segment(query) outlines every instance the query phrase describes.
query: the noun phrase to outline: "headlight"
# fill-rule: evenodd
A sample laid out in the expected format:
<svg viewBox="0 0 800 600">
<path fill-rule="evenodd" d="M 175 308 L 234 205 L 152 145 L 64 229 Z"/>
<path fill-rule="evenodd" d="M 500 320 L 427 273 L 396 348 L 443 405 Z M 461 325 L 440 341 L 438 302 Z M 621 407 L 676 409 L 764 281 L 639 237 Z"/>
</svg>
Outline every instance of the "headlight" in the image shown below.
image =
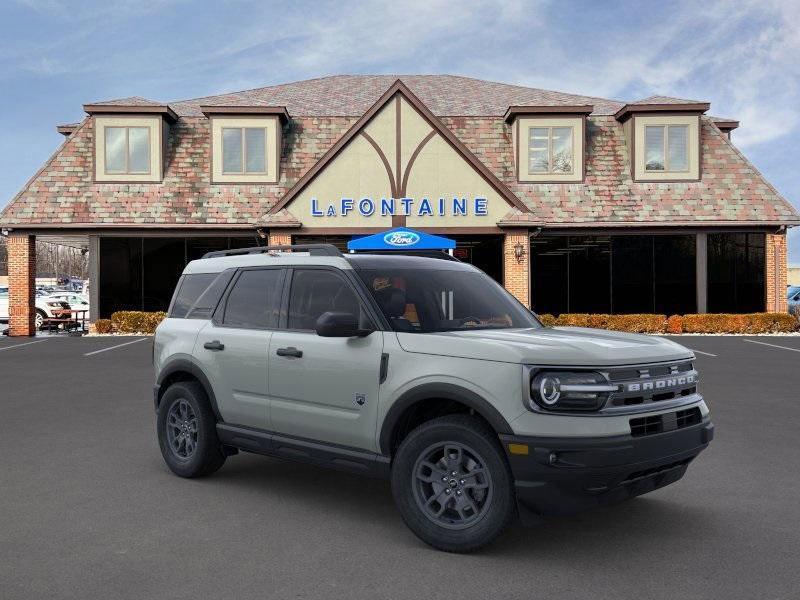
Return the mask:
<svg viewBox="0 0 800 600">
<path fill-rule="evenodd" d="M 46 305 L 52 307 L 61 307 L 61 303 L 59 302 L 46 302 Z"/>
<path fill-rule="evenodd" d="M 610 383 L 604 375 L 598 372 L 544 371 L 538 373 L 532 378 L 530 386 L 531 408 L 535 410 L 539 407 L 546 410 L 559 411 L 595 411 L 603 407 L 611 393 L 618 390 L 618 386 Z"/>
</svg>

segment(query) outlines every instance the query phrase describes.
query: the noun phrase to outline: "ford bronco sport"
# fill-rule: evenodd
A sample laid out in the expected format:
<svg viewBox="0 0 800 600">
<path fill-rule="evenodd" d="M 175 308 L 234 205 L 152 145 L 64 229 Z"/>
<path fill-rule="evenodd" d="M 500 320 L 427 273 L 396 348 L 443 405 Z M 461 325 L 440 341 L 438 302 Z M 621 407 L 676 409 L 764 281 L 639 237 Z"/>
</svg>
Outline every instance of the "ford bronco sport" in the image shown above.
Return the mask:
<svg viewBox="0 0 800 600">
<path fill-rule="evenodd" d="M 245 451 L 390 478 L 394 498 L 404 521 L 417 536 L 434 547 L 449 551 L 471 551 L 491 542 L 518 514 L 526 521 L 620 501 L 677 481 L 714 436 L 708 410 L 698 391 L 693 352 L 664 338 L 589 329 L 542 326 L 531 312 L 480 270 L 460 261 L 404 255 L 342 254 L 332 245 L 306 245 L 213 252 L 188 264 L 177 286 L 167 317 L 156 330 L 154 353 L 157 381 L 154 390 L 158 437 L 165 462 L 174 473 L 185 478 L 207 475 L 220 468 L 228 456 Z"/>
</svg>

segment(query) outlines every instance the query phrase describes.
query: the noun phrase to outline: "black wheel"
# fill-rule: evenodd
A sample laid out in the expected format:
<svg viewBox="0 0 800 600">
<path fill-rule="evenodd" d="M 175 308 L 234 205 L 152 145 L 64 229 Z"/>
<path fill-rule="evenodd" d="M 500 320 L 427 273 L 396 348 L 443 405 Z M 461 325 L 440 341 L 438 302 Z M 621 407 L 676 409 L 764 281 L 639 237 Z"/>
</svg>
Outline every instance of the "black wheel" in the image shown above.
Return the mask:
<svg viewBox="0 0 800 600">
<path fill-rule="evenodd" d="M 47 318 L 45 312 L 40 309 L 35 309 L 35 328 L 38 330 L 42 329 L 45 319 Z"/>
<path fill-rule="evenodd" d="M 216 433 L 216 421 L 205 392 L 201 385 L 195 382 L 179 382 L 170 386 L 164 393 L 159 406 L 157 424 L 159 444 L 164 459 L 170 469 L 177 475 L 190 478 L 208 475 L 218 470 L 224 463 L 226 458 Z"/>
<path fill-rule="evenodd" d="M 503 531 L 516 515 L 516 507 L 512 476 L 496 435 L 483 421 L 469 415 L 451 415 L 428 421 L 411 432 L 397 450 L 392 467 L 392 488 L 395 501 L 405 523 L 420 539 L 438 549 L 451 552 L 468 552 L 476 550 L 489 543 Z"/>
</svg>

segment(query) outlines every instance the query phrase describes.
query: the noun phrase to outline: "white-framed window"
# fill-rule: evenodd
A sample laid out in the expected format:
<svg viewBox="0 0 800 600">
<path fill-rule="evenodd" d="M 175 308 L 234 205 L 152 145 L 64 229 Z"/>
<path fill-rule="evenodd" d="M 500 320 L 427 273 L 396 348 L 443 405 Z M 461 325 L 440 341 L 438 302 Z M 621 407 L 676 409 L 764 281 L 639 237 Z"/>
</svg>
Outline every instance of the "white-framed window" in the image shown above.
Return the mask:
<svg viewBox="0 0 800 600">
<path fill-rule="evenodd" d="M 104 131 L 104 173 L 110 175 L 149 174 L 151 167 L 151 150 L 150 146 L 151 132 L 150 127 L 144 126 L 105 126 Z"/>
<path fill-rule="evenodd" d="M 278 117 L 271 115 L 246 115 L 210 115 L 211 151 L 210 172 L 212 184 L 241 183 L 277 183 L 279 176 L 281 137 L 281 125 Z"/>
<path fill-rule="evenodd" d="M 645 170 L 660 172 L 687 172 L 690 166 L 689 155 L 689 125 L 646 125 L 644 129 L 645 147 Z"/>
<path fill-rule="evenodd" d="M 222 127 L 222 173 L 226 175 L 233 174 L 267 174 L 267 147 L 268 135 L 266 127 Z"/>
<path fill-rule="evenodd" d="M 528 175 L 555 174 L 570 174 L 574 173 L 573 127 L 543 127 L 533 126 L 528 129 Z"/>
</svg>

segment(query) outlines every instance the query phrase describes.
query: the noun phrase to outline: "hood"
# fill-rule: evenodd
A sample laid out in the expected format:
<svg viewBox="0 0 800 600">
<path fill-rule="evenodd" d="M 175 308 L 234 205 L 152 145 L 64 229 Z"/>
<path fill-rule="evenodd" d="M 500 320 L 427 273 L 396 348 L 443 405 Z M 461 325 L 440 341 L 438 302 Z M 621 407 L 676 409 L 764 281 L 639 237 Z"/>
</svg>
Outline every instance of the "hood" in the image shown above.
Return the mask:
<svg viewBox="0 0 800 600">
<path fill-rule="evenodd" d="M 606 366 L 647 363 L 692 358 L 693 354 L 690 350 L 672 341 L 660 337 L 577 327 L 557 327 L 549 328 L 480 330 L 422 334 L 397 332 L 400 347 L 409 352 L 524 364 L 570 366 Z"/>
</svg>

